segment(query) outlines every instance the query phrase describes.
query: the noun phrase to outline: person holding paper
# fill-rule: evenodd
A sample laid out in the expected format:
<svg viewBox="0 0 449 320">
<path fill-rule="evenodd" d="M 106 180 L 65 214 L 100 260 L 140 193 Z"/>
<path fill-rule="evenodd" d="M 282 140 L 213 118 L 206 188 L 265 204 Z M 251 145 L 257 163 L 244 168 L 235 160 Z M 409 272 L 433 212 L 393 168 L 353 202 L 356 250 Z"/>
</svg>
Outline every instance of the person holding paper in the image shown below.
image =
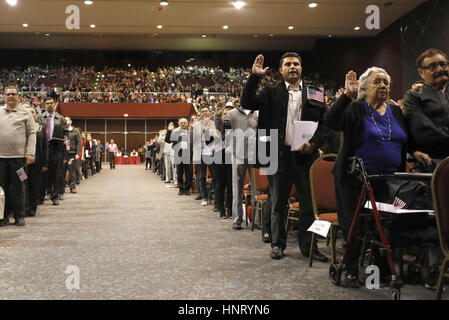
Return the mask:
<svg viewBox="0 0 449 320">
<path fill-rule="evenodd" d="M 321 123 L 326 109 L 324 101 L 324 94 L 319 89 L 305 84 L 301 79 L 302 69 L 300 55 L 294 52 L 287 52 L 281 57 L 279 70 L 284 81 L 275 86 L 266 86 L 257 94 L 258 85 L 263 77 L 267 74 L 269 67 L 263 67 L 264 59 L 263 55 L 257 55 L 252 68 L 252 73 L 246 83 L 241 96 L 241 107 L 250 110 L 259 110 L 258 129 L 277 130 L 277 140 L 265 138 L 278 145 L 279 154 L 271 155 L 271 161 L 278 161 L 278 170 L 269 178 L 269 187 L 271 191 L 271 201 L 272 205 L 271 218 L 272 249 L 270 256 L 274 259 L 281 259 L 286 246 L 285 218 L 287 202 L 291 191 L 292 183 L 295 184 L 299 199 L 301 219 L 298 224 L 298 236 L 300 252 L 307 258 L 311 245 L 311 233 L 306 231 L 314 220 L 310 191 L 309 172 L 311 164 L 318 156 L 318 149 L 325 139 L 327 130 Z M 318 122 L 318 127 L 311 139 L 306 142 L 297 150 L 291 150 L 293 138 L 294 122 L 299 120 Z M 316 249 L 314 258 L 320 262 L 329 260 Z M 269 135 L 270 131 L 264 134 Z"/>
<path fill-rule="evenodd" d="M 65 135 L 67 131 L 67 126 L 63 116 L 56 112 L 57 105 L 56 98 L 49 97 L 45 100 L 46 112 L 39 115 L 38 120 L 42 125 L 43 129 L 47 134 L 49 150 L 49 160 L 48 171 L 43 175 L 46 176 L 45 180 L 46 190 L 50 195 L 53 205 L 59 205 L 59 192 L 61 189 L 61 182 L 60 178 L 63 162 Z M 45 195 L 45 190 L 43 190 L 41 194 L 41 200 Z"/>
<path fill-rule="evenodd" d="M 346 238 L 348 235 L 362 186 L 360 181 L 347 173 L 350 157 L 356 156 L 362 159 L 368 174 L 387 174 L 405 170 L 406 156 L 407 151 L 420 161 L 426 161 L 430 160 L 429 156 L 416 150 L 413 145 L 407 143 L 407 133 L 403 116 L 399 106 L 388 104 L 389 99 L 391 78 L 383 68 L 371 67 L 364 72 L 357 82 L 356 73 L 352 71 L 347 73 L 345 91 L 325 115 L 325 124 L 334 130 L 343 132 L 343 144 L 340 149 L 334 169 L 338 219 Z M 345 280 L 349 287 L 359 287 L 358 272 L 358 259 L 360 252 L 360 241 L 355 240 L 349 249 Z M 373 179 L 372 183 L 374 192 L 383 190 Z M 355 239 L 358 239 L 359 225 L 355 230 Z M 352 100 L 358 93 L 357 100 Z"/>
<path fill-rule="evenodd" d="M 13 211 L 16 225 L 21 226 L 25 226 L 25 195 L 24 184 L 17 171 L 23 172 L 23 168 L 27 165 L 31 165 L 35 160 L 36 138 L 35 122 L 31 113 L 26 108 L 19 106 L 19 92 L 17 86 L 6 86 L 3 97 L 6 104 L 0 108 L 0 185 L 3 189 L 5 194 L 5 199 L 4 218 L 1 223 L 2 225 L 9 224 L 9 212 Z"/>
<path fill-rule="evenodd" d="M 115 169 L 116 160 L 116 156 L 118 152 L 118 148 L 113 139 L 111 139 L 109 145 L 106 141 L 106 151 L 108 152 L 110 163 L 110 169 Z"/>
</svg>

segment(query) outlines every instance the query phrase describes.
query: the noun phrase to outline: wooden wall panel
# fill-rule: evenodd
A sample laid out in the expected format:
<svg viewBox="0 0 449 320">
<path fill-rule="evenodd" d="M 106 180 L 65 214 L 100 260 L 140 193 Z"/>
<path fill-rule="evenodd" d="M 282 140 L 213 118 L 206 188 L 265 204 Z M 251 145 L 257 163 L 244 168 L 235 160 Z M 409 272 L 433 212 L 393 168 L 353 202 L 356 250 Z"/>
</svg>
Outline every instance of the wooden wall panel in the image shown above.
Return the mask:
<svg viewBox="0 0 449 320">
<path fill-rule="evenodd" d="M 87 132 L 104 132 L 105 130 L 105 120 L 103 119 L 87 119 L 86 122 Z"/>
<path fill-rule="evenodd" d="M 108 118 L 107 123 L 107 132 L 124 132 L 125 130 L 125 120 L 114 120 L 116 119 L 109 120 Z"/>
<path fill-rule="evenodd" d="M 127 121 L 127 132 L 145 132 L 145 120 L 143 119 L 136 120 L 132 119 L 128 120 Z"/>
</svg>

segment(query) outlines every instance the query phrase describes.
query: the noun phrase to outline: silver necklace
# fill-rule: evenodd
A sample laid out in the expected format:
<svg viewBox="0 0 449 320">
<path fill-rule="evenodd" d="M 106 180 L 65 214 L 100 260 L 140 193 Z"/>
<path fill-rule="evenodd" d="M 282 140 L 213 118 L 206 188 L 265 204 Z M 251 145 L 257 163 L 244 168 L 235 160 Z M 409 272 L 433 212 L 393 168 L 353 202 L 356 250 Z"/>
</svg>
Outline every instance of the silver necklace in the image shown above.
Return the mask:
<svg viewBox="0 0 449 320">
<path fill-rule="evenodd" d="M 368 107 L 368 108 L 370 112 L 371 118 L 381 137 L 382 141 L 391 141 L 391 123 L 387 108 L 385 112 L 386 112 L 388 124 L 388 138 L 384 138 L 379 127 L 378 126 L 373 115 L 372 108 L 369 104 Z"/>
</svg>

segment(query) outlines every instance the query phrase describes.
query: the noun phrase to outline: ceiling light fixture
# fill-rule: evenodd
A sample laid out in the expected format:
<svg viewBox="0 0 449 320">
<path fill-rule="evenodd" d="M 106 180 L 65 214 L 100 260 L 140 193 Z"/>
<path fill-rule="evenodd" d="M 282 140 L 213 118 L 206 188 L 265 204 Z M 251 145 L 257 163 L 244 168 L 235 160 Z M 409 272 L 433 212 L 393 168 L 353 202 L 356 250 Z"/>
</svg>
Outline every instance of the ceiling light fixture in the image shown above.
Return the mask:
<svg viewBox="0 0 449 320">
<path fill-rule="evenodd" d="M 293 26 L 289 26 L 288 29 L 291 30 L 295 28 Z"/>
<path fill-rule="evenodd" d="M 314 8 L 318 6 L 319 5 L 315 2 L 312 2 L 307 5 L 311 8 Z"/>
<path fill-rule="evenodd" d="M 245 2 L 241 1 L 235 1 L 237 2 L 233 2 L 234 7 L 239 10 L 239 9 L 243 8 L 246 4 Z"/>
<path fill-rule="evenodd" d="M 229 27 L 230 26 L 224 25 L 222 28 L 225 30 L 227 30 Z"/>
<path fill-rule="evenodd" d="M 17 0 L 6 0 L 7 4 L 11 6 L 13 6 L 17 5 Z"/>
<path fill-rule="evenodd" d="M 97 26 L 95 24 L 91 24 L 90 27 L 91 28 L 95 28 Z"/>
<path fill-rule="evenodd" d="M 360 30 L 360 28 L 361 27 L 357 26 L 353 29 L 356 31 Z"/>
<path fill-rule="evenodd" d="M 92 5 L 93 3 L 94 2 L 90 0 L 86 0 L 85 2 L 84 0 L 84 4 L 88 5 Z"/>
<path fill-rule="evenodd" d="M 26 23 L 22 24 L 23 27 L 27 28 L 29 25 Z"/>
<path fill-rule="evenodd" d="M 202 38 L 206 38 L 208 36 L 206 35 L 202 35 Z"/>
<path fill-rule="evenodd" d="M 51 35 L 48 33 L 46 33 L 45 36 L 49 37 Z"/>
<path fill-rule="evenodd" d="M 157 29 L 162 29 L 164 27 L 161 25 L 157 25 Z"/>
<path fill-rule="evenodd" d="M 168 1 L 160 1 L 160 5 L 163 6 L 167 6 L 168 5 Z"/>
</svg>

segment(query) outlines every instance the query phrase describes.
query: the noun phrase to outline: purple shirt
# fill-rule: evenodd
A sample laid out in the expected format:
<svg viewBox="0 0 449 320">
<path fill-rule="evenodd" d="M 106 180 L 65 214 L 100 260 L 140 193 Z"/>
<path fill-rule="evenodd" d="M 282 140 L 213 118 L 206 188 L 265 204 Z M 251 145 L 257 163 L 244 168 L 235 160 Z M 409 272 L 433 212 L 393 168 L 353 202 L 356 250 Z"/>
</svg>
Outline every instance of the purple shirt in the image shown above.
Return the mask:
<svg viewBox="0 0 449 320">
<path fill-rule="evenodd" d="M 47 139 L 50 140 L 52 139 L 54 130 L 54 121 L 55 113 L 51 114 L 47 112 L 47 133 Z"/>
<path fill-rule="evenodd" d="M 118 152 L 118 148 L 116 144 L 115 143 L 113 144 L 108 144 L 106 145 L 106 149 L 108 152 L 112 152 L 116 153 Z"/>
</svg>

